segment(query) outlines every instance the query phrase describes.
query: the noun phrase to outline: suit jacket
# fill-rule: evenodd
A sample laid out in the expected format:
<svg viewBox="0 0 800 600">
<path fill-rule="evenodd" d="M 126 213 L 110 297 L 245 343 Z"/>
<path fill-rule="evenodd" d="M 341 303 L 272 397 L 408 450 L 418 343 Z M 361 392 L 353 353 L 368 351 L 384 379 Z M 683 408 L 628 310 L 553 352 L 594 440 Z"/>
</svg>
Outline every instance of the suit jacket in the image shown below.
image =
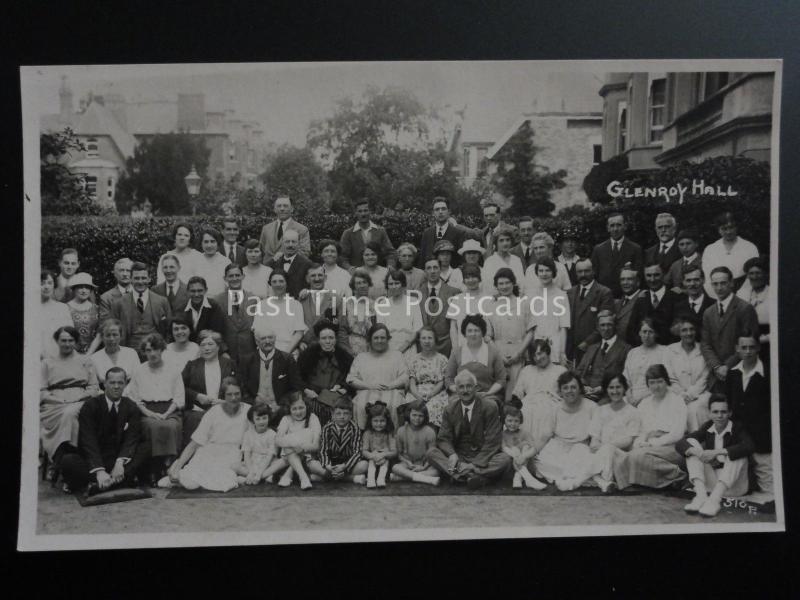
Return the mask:
<svg viewBox="0 0 800 600">
<path fill-rule="evenodd" d="M 617 334 L 617 339 L 604 355 L 601 351 L 602 341 L 591 345 L 583 356 L 576 370 L 586 386 L 596 387 L 601 385 L 605 375 L 622 373 L 624 368 L 626 358 L 631 346 Z"/>
<path fill-rule="evenodd" d="M 607 287 L 595 281 L 584 300 L 580 300 L 580 284 L 566 291 L 570 307 L 571 327 L 568 333 L 567 352 L 570 359 L 579 359 L 577 347 L 583 342 L 588 346 L 598 341 L 600 336 L 597 330 L 597 314 L 604 310 L 614 311 L 614 304 L 611 292 Z"/>
<path fill-rule="evenodd" d="M 111 316 L 111 305 L 113 304 L 121 298 L 123 294 L 116 284 L 113 288 L 101 294 L 98 307 L 99 315 L 99 322 L 101 323 Z"/>
<path fill-rule="evenodd" d="M 659 263 L 666 279 L 672 265 L 675 261 L 682 258 L 682 256 L 678 248 L 677 238 L 675 239 L 671 247 L 662 258 L 659 254 L 661 245 L 660 241 L 656 244 L 646 249 L 644 253 L 644 265 L 651 264 L 657 262 Z"/>
<path fill-rule="evenodd" d="M 184 410 L 190 410 L 197 404 L 196 399 L 198 394 L 206 394 L 215 398 L 223 398 L 221 382 L 227 377 L 237 377 L 236 368 L 232 360 L 224 356 L 220 355 L 218 359 L 220 367 L 220 388 L 215 390 L 207 390 L 205 379 L 205 359 L 201 357 L 188 361 L 184 367 L 182 372 L 182 376 L 185 392 L 185 406 Z"/>
<path fill-rule="evenodd" d="M 188 290 L 185 283 L 178 278 L 178 287 L 170 304 L 173 314 L 179 314 L 184 310 L 189 300 Z M 152 291 L 168 299 L 166 288 L 166 282 L 163 282 L 151 288 Z"/>
<path fill-rule="evenodd" d="M 754 307 L 734 295 L 730 302 L 724 315 L 720 319 L 717 303 L 708 307 L 703 314 L 703 328 L 701 342 L 701 350 L 712 376 L 715 368 L 721 365 L 734 366 L 739 359 L 736 353 L 736 346 L 739 336 L 743 331 L 748 330 L 756 336 L 759 332 L 757 316 Z"/>
<path fill-rule="evenodd" d="M 676 259 L 669 268 L 664 277 L 664 283 L 669 287 L 683 287 L 683 256 Z M 692 266 L 696 265 L 702 267 L 702 256 L 697 252 L 697 257 L 688 263 Z"/>
<path fill-rule="evenodd" d="M 193 317 L 191 309 L 184 307 L 182 313 L 185 319 L 192 325 L 190 337 L 190 341 L 197 342 L 199 332 L 208 329 L 223 334 L 225 327 L 225 320 L 223 308 L 212 299 L 207 298 L 209 304 L 212 308 L 201 307 L 200 316 L 196 325 L 193 324 Z"/>
<path fill-rule="evenodd" d="M 243 267 L 247 265 L 246 249 L 242 245 L 237 243 L 235 246 L 235 260 L 231 262 L 233 262 L 241 267 Z M 225 243 L 219 246 L 218 251 L 226 257 L 230 259 L 228 255 L 225 251 Z"/>
<path fill-rule="evenodd" d="M 705 293 L 698 312 L 693 311 L 689 302 L 689 298 L 687 294 L 680 294 L 674 309 L 674 319 L 681 318 L 687 318 L 695 324 L 696 330 L 696 339 L 702 340 L 703 318 L 704 313 L 707 308 L 716 304 L 715 300 Z"/>
<path fill-rule="evenodd" d="M 211 298 L 222 309 L 223 321 L 223 328 L 221 332 L 230 357 L 238 368 L 242 361 L 256 352 L 256 347 L 252 330 L 255 312 L 254 306 L 258 304 L 259 300 L 256 296 L 250 295 L 243 289 L 244 297 L 238 311 L 233 310 L 229 303 L 228 291 Z"/>
<path fill-rule="evenodd" d="M 464 241 L 470 237 L 467 230 L 463 227 L 449 222 L 442 238 L 448 240 L 454 245 L 455 249 L 451 262 L 451 266 L 458 266 L 460 263 L 461 256 L 457 253 Z M 421 239 L 419 251 L 417 257 L 417 266 L 424 269 L 424 264 L 427 259 L 433 257 L 433 249 L 436 243 L 436 225 L 434 224 L 424 230 Z"/>
<path fill-rule="evenodd" d="M 626 263 L 630 262 L 634 268 L 641 273 L 641 269 L 643 260 L 641 247 L 625 237 L 618 253 L 614 255 L 610 238 L 604 241 L 593 248 L 590 259 L 593 265 L 596 279 L 611 290 L 616 299 L 622 294 L 619 282 L 619 278 L 622 268 Z"/>
<path fill-rule="evenodd" d="M 643 318 L 650 317 L 654 320 L 658 344 L 667 345 L 679 340 L 670 331 L 674 317 L 675 306 L 680 302 L 680 296 L 665 287 L 664 293 L 657 307 L 653 308 L 650 294 L 650 290 L 642 290 L 634 306 L 625 337 L 634 346 L 642 345 L 638 334 Z"/>
<path fill-rule="evenodd" d="M 616 319 L 616 323 L 617 335 L 622 337 L 628 344 L 632 344 L 632 340 L 629 340 L 627 334 L 630 321 L 637 300 L 642 290 L 637 290 L 633 298 L 623 306 L 623 298 L 614 300 Z M 637 334 L 635 340 L 639 339 Z"/>
<path fill-rule="evenodd" d="M 159 332 L 166 340 L 167 334 L 167 328 L 172 315 L 171 308 L 167 299 L 155 293 L 150 290 L 148 302 L 142 314 L 138 312 L 132 291 L 127 293 L 111 306 L 111 316 L 119 320 L 122 324 L 121 338 L 120 345 L 132 347 L 138 351 L 138 344 L 142 335 L 142 329 L 137 335 L 137 326 L 144 325 L 147 329 L 152 328 L 152 332 Z"/>
<path fill-rule="evenodd" d="M 287 293 L 294 298 L 298 299 L 300 291 L 308 286 L 305 277 L 309 266 L 313 263 L 308 258 L 298 253 L 293 260 L 287 273 Z M 282 260 L 276 260 L 274 259 L 265 264 L 273 269 L 278 269 L 283 270 L 284 264 Z"/>
<path fill-rule="evenodd" d="M 429 289 L 427 280 L 419 286 L 418 290 L 422 295 L 420 307 L 424 325 L 432 327 L 435 332 L 438 341 L 436 347 L 438 352 L 449 358 L 452 347 L 450 336 L 450 320 L 446 317 L 450 298 L 460 293 L 460 291 L 444 283 L 440 287 L 437 293 L 437 297 L 441 300 L 441 304 L 431 300 L 428 307 Z M 429 313 L 427 307 L 431 309 Z"/>
<path fill-rule="evenodd" d="M 727 449 L 728 459 L 733 460 L 747 457 L 753 453 L 754 449 L 753 441 L 743 425 L 740 421 L 733 421 L 731 432 L 723 434 L 723 448 Z M 680 455 L 684 455 L 691 446 L 690 440 L 694 440 L 700 444 L 704 450 L 713 450 L 715 446 L 715 434 L 708 431 L 713 425 L 713 421 L 709 420 L 700 426 L 698 430 L 687 435 L 675 444 L 675 449 Z"/>
<path fill-rule="evenodd" d="M 115 428 L 108 417 L 109 411 L 105 395 L 99 395 L 86 400 L 80 410 L 78 419 L 79 433 L 78 447 L 80 454 L 88 461 L 90 470 L 101 468 L 110 471 L 117 458 L 133 458 L 137 446 L 144 442 L 140 418 L 141 414 L 137 406 L 130 398 L 120 398 Z"/>
<path fill-rule="evenodd" d="M 478 467 L 486 467 L 490 459 L 501 450 L 502 442 L 502 425 L 497 405 L 494 401 L 475 398 L 471 412 L 469 431 L 465 426 L 461 401 L 451 402 L 443 412 L 442 424 L 437 437 L 437 447 L 447 456 L 456 453 Z"/>
<path fill-rule="evenodd" d="M 272 383 L 274 397 L 279 404 L 286 404 L 290 393 L 304 390 L 305 385 L 301 378 L 296 364 L 293 358 L 285 353 L 275 349 L 275 354 L 272 360 Z M 261 361 L 259 352 L 257 352 L 245 361 L 241 367 L 240 377 L 243 387 L 243 401 L 254 403 L 259 388 Z"/>
<path fill-rule="evenodd" d="M 519 257 L 523 265 L 523 271 L 527 270 L 528 267 L 536 262 L 531 248 L 530 255 L 530 259 L 526 260 L 522 247 L 521 243 L 517 243 L 509 252 Z"/>
<path fill-rule="evenodd" d="M 267 265 L 280 250 L 281 246 L 281 242 L 278 238 L 279 219 L 276 219 L 263 226 L 260 237 L 260 245 L 263 255 L 263 264 Z M 308 257 L 311 253 L 310 238 L 309 231 L 307 227 L 299 223 L 292 218 L 288 223 L 284 224 L 284 234 L 287 229 L 291 229 L 297 232 L 299 237 L 298 242 L 298 252 Z"/>
<path fill-rule="evenodd" d="M 365 245 L 361 231 L 354 232 L 353 227 L 349 227 L 343 231 L 340 239 L 341 251 L 341 266 L 346 269 L 363 266 L 363 253 Z M 369 242 L 374 242 L 379 244 L 382 250 L 382 258 L 386 260 L 390 259 L 394 260 L 395 254 L 395 249 L 384 227 L 378 226 L 370 229 L 368 233 Z"/>
<path fill-rule="evenodd" d="M 754 451 L 758 453 L 772 453 L 771 434 L 771 393 L 768 372 L 765 368 L 765 377 L 755 372 L 748 383 L 747 391 L 742 389 L 742 373 L 738 370 L 729 370 L 724 385 L 725 393 L 729 400 L 733 416 L 745 426 L 752 437 L 754 444 Z"/>
<path fill-rule="evenodd" d="M 340 297 L 331 293 L 325 293 L 319 301 L 316 298 L 315 294 L 309 293 L 304 300 L 300 301 L 303 311 L 304 321 L 308 329 L 303 336 L 302 341 L 308 345 L 316 341 L 316 336 L 314 332 L 314 326 L 321 320 L 327 320 L 333 325 L 337 335 L 337 339 L 341 339 L 341 334 L 340 319 L 343 313 L 344 307 L 344 303 Z M 317 314 L 317 303 L 319 302 L 320 311 Z"/>
</svg>

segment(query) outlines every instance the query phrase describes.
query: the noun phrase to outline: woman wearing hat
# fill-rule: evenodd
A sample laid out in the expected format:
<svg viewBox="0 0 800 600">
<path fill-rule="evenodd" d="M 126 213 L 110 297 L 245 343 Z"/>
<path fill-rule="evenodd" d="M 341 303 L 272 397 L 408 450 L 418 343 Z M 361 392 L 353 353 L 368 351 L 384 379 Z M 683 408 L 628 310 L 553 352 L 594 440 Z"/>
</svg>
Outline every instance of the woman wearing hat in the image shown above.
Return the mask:
<svg viewBox="0 0 800 600">
<path fill-rule="evenodd" d="M 98 288 L 94 283 L 90 274 L 82 272 L 74 275 L 70 280 L 70 286 L 73 292 L 73 297 L 67 304 L 73 324 L 79 335 L 75 350 L 81 354 L 92 355 L 100 345 L 101 337 L 98 330 L 99 322 L 99 309 L 90 299 L 92 292 Z"/>
<path fill-rule="evenodd" d="M 467 239 L 457 251 L 462 258 L 463 261 L 459 270 L 462 270 L 462 282 L 463 280 L 463 267 L 467 265 L 473 265 L 482 268 L 483 264 L 483 258 L 485 250 L 477 240 Z"/>
<path fill-rule="evenodd" d="M 464 285 L 461 270 L 451 267 L 452 258 L 455 248 L 451 240 L 441 239 L 434 246 L 434 255 L 439 262 L 440 268 L 440 277 L 444 283 L 462 292 L 464 291 Z"/>
</svg>

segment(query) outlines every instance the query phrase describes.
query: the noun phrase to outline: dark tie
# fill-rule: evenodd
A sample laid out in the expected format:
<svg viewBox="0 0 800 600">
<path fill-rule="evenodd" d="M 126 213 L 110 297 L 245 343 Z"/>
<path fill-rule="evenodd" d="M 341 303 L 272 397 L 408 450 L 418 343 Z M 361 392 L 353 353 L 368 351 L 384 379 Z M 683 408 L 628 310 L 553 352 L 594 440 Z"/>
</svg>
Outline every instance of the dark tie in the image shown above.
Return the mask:
<svg viewBox="0 0 800 600">
<path fill-rule="evenodd" d="M 438 240 L 442 239 L 443 235 L 443 229 L 437 227 L 437 232 L 436 236 L 437 240 Z"/>
<path fill-rule="evenodd" d="M 724 309 L 722 303 L 719 303 L 719 316 L 722 317 L 724 316 Z"/>
<path fill-rule="evenodd" d="M 175 296 L 174 292 L 174 288 L 173 285 L 167 285 L 168 291 L 167 296 L 170 303 L 172 305 Z"/>
<path fill-rule="evenodd" d="M 279 242 L 282 239 L 283 235 L 283 222 L 279 220 L 279 224 L 277 232 L 277 238 Z"/>
<path fill-rule="evenodd" d="M 463 420 L 466 427 L 469 428 L 470 424 L 470 409 L 465 409 L 463 415 Z"/>
<path fill-rule="evenodd" d="M 690 301 L 690 305 L 691 309 L 693 312 L 697 313 L 697 306 L 695 301 Z"/>
<path fill-rule="evenodd" d="M 660 253 L 662 258 L 664 257 L 664 256 L 667 252 L 667 248 L 666 244 L 662 244 Z"/>
<path fill-rule="evenodd" d="M 608 342 L 606 341 L 604 341 L 602 345 L 601 350 L 602 354 L 605 355 L 608 349 Z"/>
<path fill-rule="evenodd" d="M 580 294 L 580 299 L 583 300 L 584 300 L 587 294 L 587 288 L 582 286 Z"/>
<path fill-rule="evenodd" d="M 239 310 L 239 303 L 233 303 L 232 306 L 234 311 L 238 316 Z"/>
<path fill-rule="evenodd" d="M 143 298 L 143 294 L 144 293 L 140 292 L 137 299 L 136 304 L 137 308 L 140 313 L 143 313 L 144 309 Z"/>
<path fill-rule="evenodd" d="M 657 296 L 655 292 L 651 292 L 651 300 L 652 306 L 653 308 L 657 308 L 658 304 L 658 300 Z"/>
<path fill-rule="evenodd" d="M 110 419 L 111 419 L 115 424 L 118 416 L 117 403 L 118 402 L 112 402 L 109 412 Z"/>
<path fill-rule="evenodd" d="M 530 261 L 531 251 L 530 246 L 526 248 L 525 254 L 525 258 L 526 264 Z"/>
<path fill-rule="evenodd" d="M 228 255 L 229 260 L 233 263 L 235 262 L 235 247 L 234 245 L 230 245 L 230 247 Z"/>
<path fill-rule="evenodd" d="M 684 266 L 688 266 L 690 264 L 690 260 L 688 259 L 684 259 Z"/>
<path fill-rule="evenodd" d="M 618 242 L 612 242 L 612 252 L 615 256 L 619 251 L 619 246 Z"/>
<path fill-rule="evenodd" d="M 429 297 L 432 297 L 430 298 L 436 297 L 436 290 L 435 286 L 430 288 Z"/>
<path fill-rule="evenodd" d="M 284 259 L 283 264 L 283 269 L 286 273 L 290 269 L 292 261 L 289 259 Z"/>
<path fill-rule="evenodd" d="M 622 300 L 622 302 L 621 306 L 624 307 L 628 303 L 629 299 L 629 297 L 628 296 L 624 296 Z"/>
</svg>

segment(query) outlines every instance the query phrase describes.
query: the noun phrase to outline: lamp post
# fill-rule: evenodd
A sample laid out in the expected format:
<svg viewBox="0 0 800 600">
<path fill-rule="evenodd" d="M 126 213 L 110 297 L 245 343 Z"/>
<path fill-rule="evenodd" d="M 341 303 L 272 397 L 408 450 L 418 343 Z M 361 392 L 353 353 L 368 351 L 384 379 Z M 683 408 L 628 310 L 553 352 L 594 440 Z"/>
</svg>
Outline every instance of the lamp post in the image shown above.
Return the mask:
<svg viewBox="0 0 800 600">
<path fill-rule="evenodd" d="M 190 173 L 184 178 L 187 190 L 192 202 L 192 216 L 196 215 L 196 201 L 199 194 L 202 179 L 197 172 L 193 163 Z"/>
</svg>

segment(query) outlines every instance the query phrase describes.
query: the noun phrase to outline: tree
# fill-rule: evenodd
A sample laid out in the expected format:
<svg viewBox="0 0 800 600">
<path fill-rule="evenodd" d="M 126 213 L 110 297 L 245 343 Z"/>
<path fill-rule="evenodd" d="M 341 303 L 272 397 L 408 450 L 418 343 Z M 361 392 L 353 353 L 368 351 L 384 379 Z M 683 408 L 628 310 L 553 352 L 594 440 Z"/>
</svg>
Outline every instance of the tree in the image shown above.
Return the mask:
<svg viewBox="0 0 800 600">
<path fill-rule="evenodd" d="M 594 203 L 601 204 L 608 204 L 612 199 L 607 192 L 607 187 L 609 183 L 616 180 L 618 181 L 623 179 L 629 165 L 627 155 L 621 154 L 608 160 L 593 166 L 584 179 L 582 186 L 589 200 Z"/>
<path fill-rule="evenodd" d="M 141 142 L 136 148 L 133 156 L 126 161 L 126 172 L 120 177 L 116 199 L 118 211 L 122 214 L 128 214 L 133 205 L 142 203 L 145 199 L 149 199 L 153 207 L 153 212 L 164 215 L 173 214 L 187 214 L 191 212 L 191 202 L 184 179 L 194 165 L 199 175 L 204 178 L 203 188 L 206 184 L 205 176 L 209 163 L 210 152 L 202 138 L 185 133 L 158 134 Z"/>
<path fill-rule="evenodd" d="M 565 187 L 564 177 L 568 174 L 564 169 L 553 172 L 545 172 L 544 168 L 535 164 L 537 148 L 533 144 L 534 133 L 529 122 L 525 121 L 492 160 L 497 163 L 497 169 L 490 180 L 498 191 L 512 202 L 507 212 L 512 215 L 548 216 L 556 206 L 550 200 L 550 191 Z"/>
<path fill-rule="evenodd" d="M 40 138 L 40 178 L 42 215 L 97 215 L 105 211 L 87 192 L 83 175 L 74 173 L 66 166 L 72 151 L 83 152 L 86 148 L 69 127 L 63 131 L 55 133 L 41 133 Z"/>
<path fill-rule="evenodd" d="M 330 204 L 330 195 L 327 188 L 328 184 L 327 175 L 322 166 L 317 163 L 311 150 L 307 147 L 297 148 L 286 144 L 277 149 L 276 153 L 269 159 L 268 166 L 262 177 L 267 189 L 270 206 L 278 196 L 290 196 L 293 206 L 298 212 L 307 214 L 317 211 L 328 211 Z"/>
</svg>

